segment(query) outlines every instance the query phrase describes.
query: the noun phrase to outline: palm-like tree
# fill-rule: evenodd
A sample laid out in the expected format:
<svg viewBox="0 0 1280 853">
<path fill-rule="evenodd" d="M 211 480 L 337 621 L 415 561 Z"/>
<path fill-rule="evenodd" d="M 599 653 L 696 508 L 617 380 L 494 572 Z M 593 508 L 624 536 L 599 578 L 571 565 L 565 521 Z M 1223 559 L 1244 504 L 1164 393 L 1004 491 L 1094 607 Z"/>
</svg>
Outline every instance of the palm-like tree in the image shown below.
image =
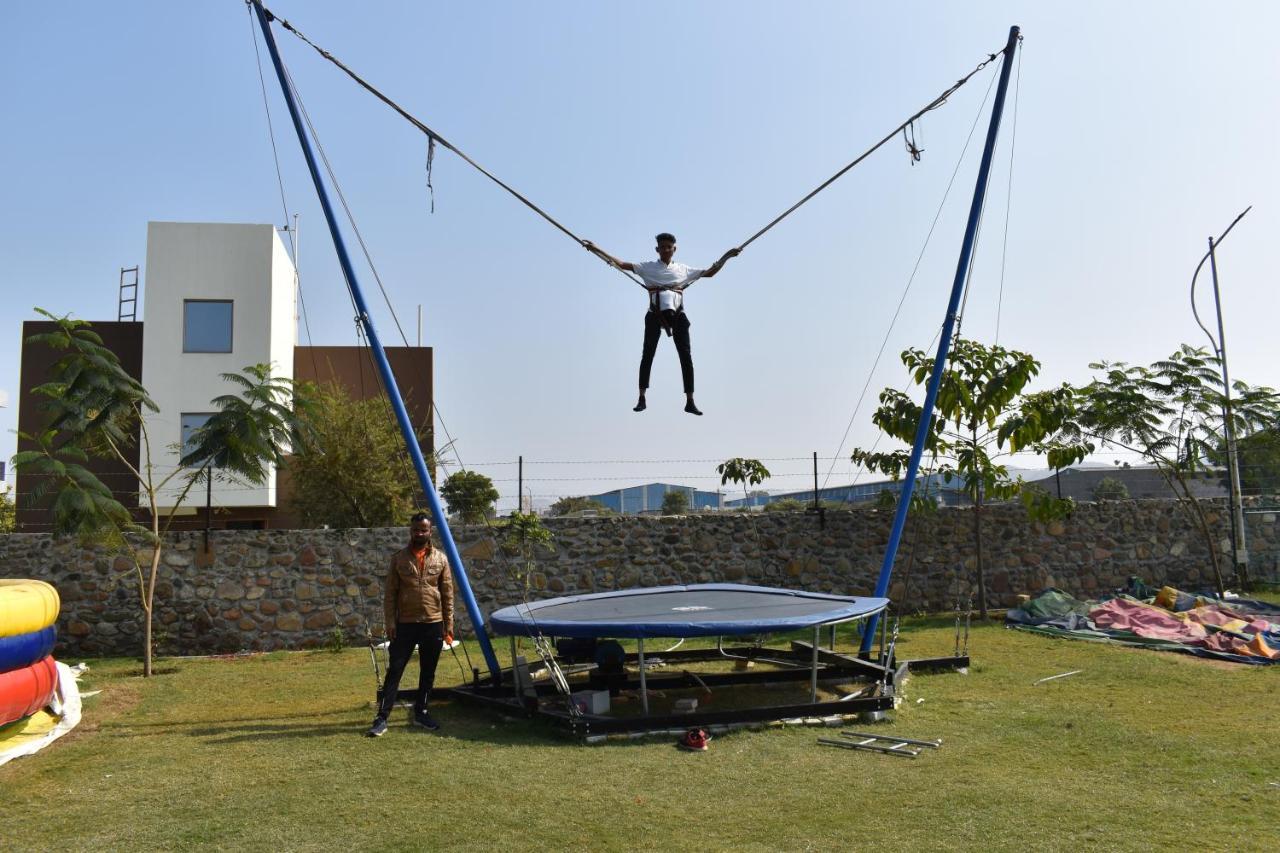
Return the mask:
<svg viewBox="0 0 1280 853">
<path fill-rule="evenodd" d="M 211 403 L 219 410 L 192 433 L 190 449 L 181 456 L 180 465 L 194 469 L 188 476 L 190 483 L 205 477 L 207 487 L 206 518 L 206 547 L 211 497 L 211 487 L 214 476 L 255 485 L 265 484 L 273 466 L 281 465 L 288 450 L 302 439 L 307 429 L 305 415 L 307 401 L 304 396 L 295 394 L 296 386 L 292 379 L 271 375 L 271 365 L 257 364 L 245 368 L 239 373 L 223 373 L 221 379 L 237 386 L 240 393 L 218 396 Z"/>
</svg>

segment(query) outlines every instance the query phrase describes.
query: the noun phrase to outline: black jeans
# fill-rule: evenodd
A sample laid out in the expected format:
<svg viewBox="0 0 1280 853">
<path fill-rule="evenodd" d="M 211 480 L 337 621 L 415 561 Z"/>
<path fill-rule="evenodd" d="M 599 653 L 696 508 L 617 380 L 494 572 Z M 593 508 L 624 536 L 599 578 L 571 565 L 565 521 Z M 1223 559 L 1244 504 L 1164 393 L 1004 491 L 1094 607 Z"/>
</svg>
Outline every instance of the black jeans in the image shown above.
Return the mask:
<svg viewBox="0 0 1280 853">
<path fill-rule="evenodd" d="M 680 360 L 684 391 L 690 395 L 694 390 L 694 371 L 691 354 L 689 330 L 691 324 L 687 316 L 683 311 L 673 312 L 671 323 L 672 335 Z M 649 386 L 651 369 L 662 330 L 662 313 L 657 311 L 648 311 L 645 316 L 645 326 L 642 356 L 639 371 L 639 388 L 642 394 Z"/>
<path fill-rule="evenodd" d="M 442 648 L 443 634 L 443 622 L 428 623 L 397 623 L 395 637 L 391 642 L 389 650 L 389 661 L 378 716 L 384 719 L 388 718 L 396 702 L 400 679 L 413 653 L 415 647 L 419 647 L 420 673 L 414 704 L 414 709 L 425 709 Z"/>
</svg>

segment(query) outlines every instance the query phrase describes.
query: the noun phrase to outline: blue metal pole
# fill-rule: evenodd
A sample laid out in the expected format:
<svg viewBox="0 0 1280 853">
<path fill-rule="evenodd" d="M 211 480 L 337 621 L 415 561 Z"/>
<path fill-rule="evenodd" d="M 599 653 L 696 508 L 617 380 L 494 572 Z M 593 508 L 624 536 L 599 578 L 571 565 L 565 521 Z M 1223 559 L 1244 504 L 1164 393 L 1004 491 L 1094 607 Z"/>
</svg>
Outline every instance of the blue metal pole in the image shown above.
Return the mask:
<svg viewBox="0 0 1280 853">
<path fill-rule="evenodd" d="M 926 439 L 933 419 L 935 403 L 950 347 L 956 318 L 968 271 L 985 196 L 1014 56 L 1020 33 L 1019 26 L 1012 26 L 1004 51 L 999 81 L 969 216 L 951 292 L 950 299 L 907 470 L 897 506 L 889 540 L 874 593 L 875 597 L 884 597 L 888 589 Z M 879 614 L 870 619 L 862 638 L 861 653 L 869 655 Z"/>
<path fill-rule="evenodd" d="M 496 682 L 500 680 L 501 670 L 484 627 L 484 622 L 424 459 L 418 441 L 386 355 L 368 311 L 299 113 L 286 77 L 266 13 L 259 0 L 252 0 L 252 5 L 262 31 L 331 234 L 343 273 L 348 283 L 359 313 L 358 318 L 368 338 L 378 370 L 421 485 L 428 501 L 432 516 L 491 674 Z"/>
</svg>

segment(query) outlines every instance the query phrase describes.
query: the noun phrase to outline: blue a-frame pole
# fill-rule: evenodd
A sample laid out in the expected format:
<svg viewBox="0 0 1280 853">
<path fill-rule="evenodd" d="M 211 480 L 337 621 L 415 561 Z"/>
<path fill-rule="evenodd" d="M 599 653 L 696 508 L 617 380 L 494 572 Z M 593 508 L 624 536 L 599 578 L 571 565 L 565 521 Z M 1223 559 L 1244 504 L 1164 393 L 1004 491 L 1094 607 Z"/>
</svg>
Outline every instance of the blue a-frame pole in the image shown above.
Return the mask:
<svg viewBox="0 0 1280 853">
<path fill-rule="evenodd" d="M 1012 26 L 1004 51 L 1000 76 L 971 207 L 945 319 L 901 493 L 897 505 L 889 540 L 874 593 L 875 597 L 884 597 L 888 589 L 927 436 L 932 424 L 935 403 L 950 347 L 956 319 L 968 271 L 988 183 L 989 175 L 1005 101 L 1011 69 L 1020 34 L 1020 27 Z M 870 652 L 879 616 L 870 619 L 862 638 L 861 652 L 865 655 Z"/>
<path fill-rule="evenodd" d="M 390 401 L 422 488 L 427 498 L 433 519 L 481 647 L 484 658 L 495 681 L 500 681 L 501 670 L 484 627 L 484 618 L 480 611 L 426 465 L 413 428 L 389 363 L 367 308 L 300 115 L 287 79 L 266 13 L 259 0 L 252 0 L 252 5 L 262 31 L 331 234 L 341 267 L 357 307 L 358 319 L 367 335 L 382 382 Z"/>
</svg>

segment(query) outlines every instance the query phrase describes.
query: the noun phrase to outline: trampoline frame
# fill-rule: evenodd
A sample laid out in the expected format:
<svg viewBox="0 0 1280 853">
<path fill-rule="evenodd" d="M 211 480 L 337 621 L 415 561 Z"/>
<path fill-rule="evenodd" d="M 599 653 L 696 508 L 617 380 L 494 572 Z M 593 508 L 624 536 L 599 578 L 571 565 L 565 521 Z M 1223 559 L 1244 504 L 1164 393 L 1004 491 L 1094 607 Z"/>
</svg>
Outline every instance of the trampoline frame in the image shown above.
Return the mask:
<svg viewBox="0 0 1280 853">
<path fill-rule="evenodd" d="M 793 640 L 786 650 L 758 645 L 663 651 L 660 658 L 672 666 L 669 671 L 649 673 L 644 666 L 643 638 L 637 638 L 637 652 L 625 654 L 623 666 L 637 671 L 615 686 L 620 690 L 637 692 L 641 699 L 642 714 L 623 717 L 586 713 L 572 713 L 550 677 L 520 686 L 513 666 L 502 668 L 500 684 L 473 672 L 472 684 L 432 692 L 434 696 L 445 696 L 504 715 L 538 719 L 567 734 L 584 739 L 600 735 L 701 727 L 850 716 L 892 710 L 901 685 L 909 672 L 957 669 L 970 665 L 968 655 L 897 662 L 892 639 L 886 638 L 888 620 L 882 621 L 878 655 L 844 654 L 820 643 L 823 628 L 835 627 L 831 622 L 813 625 L 814 642 Z M 783 685 L 806 680 L 810 682 L 810 701 L 715 710 L 700 707 L 689 713 L 649 714 L 648 690 L 665 690 L 700 686 L 715 687 Z M 794 669 L 735 670 L 731 672 L 689 675 L 677 665 L 711 660 L 722 661 L 727 655 L 758 659 L 763 651 L 772 659 L 795 665 Z M 818 683 L 836 679 L 864 683 L 862 688 L 838 700 L 817 700 Z M 527 665 L 530 677 L 547 668 L 539 661 Z M 869 619 L 869 615 L 837 621 L 843 622 Z M 403 690 L 400 698 L 410 698 L 411 691 Z"/>
</svg>

